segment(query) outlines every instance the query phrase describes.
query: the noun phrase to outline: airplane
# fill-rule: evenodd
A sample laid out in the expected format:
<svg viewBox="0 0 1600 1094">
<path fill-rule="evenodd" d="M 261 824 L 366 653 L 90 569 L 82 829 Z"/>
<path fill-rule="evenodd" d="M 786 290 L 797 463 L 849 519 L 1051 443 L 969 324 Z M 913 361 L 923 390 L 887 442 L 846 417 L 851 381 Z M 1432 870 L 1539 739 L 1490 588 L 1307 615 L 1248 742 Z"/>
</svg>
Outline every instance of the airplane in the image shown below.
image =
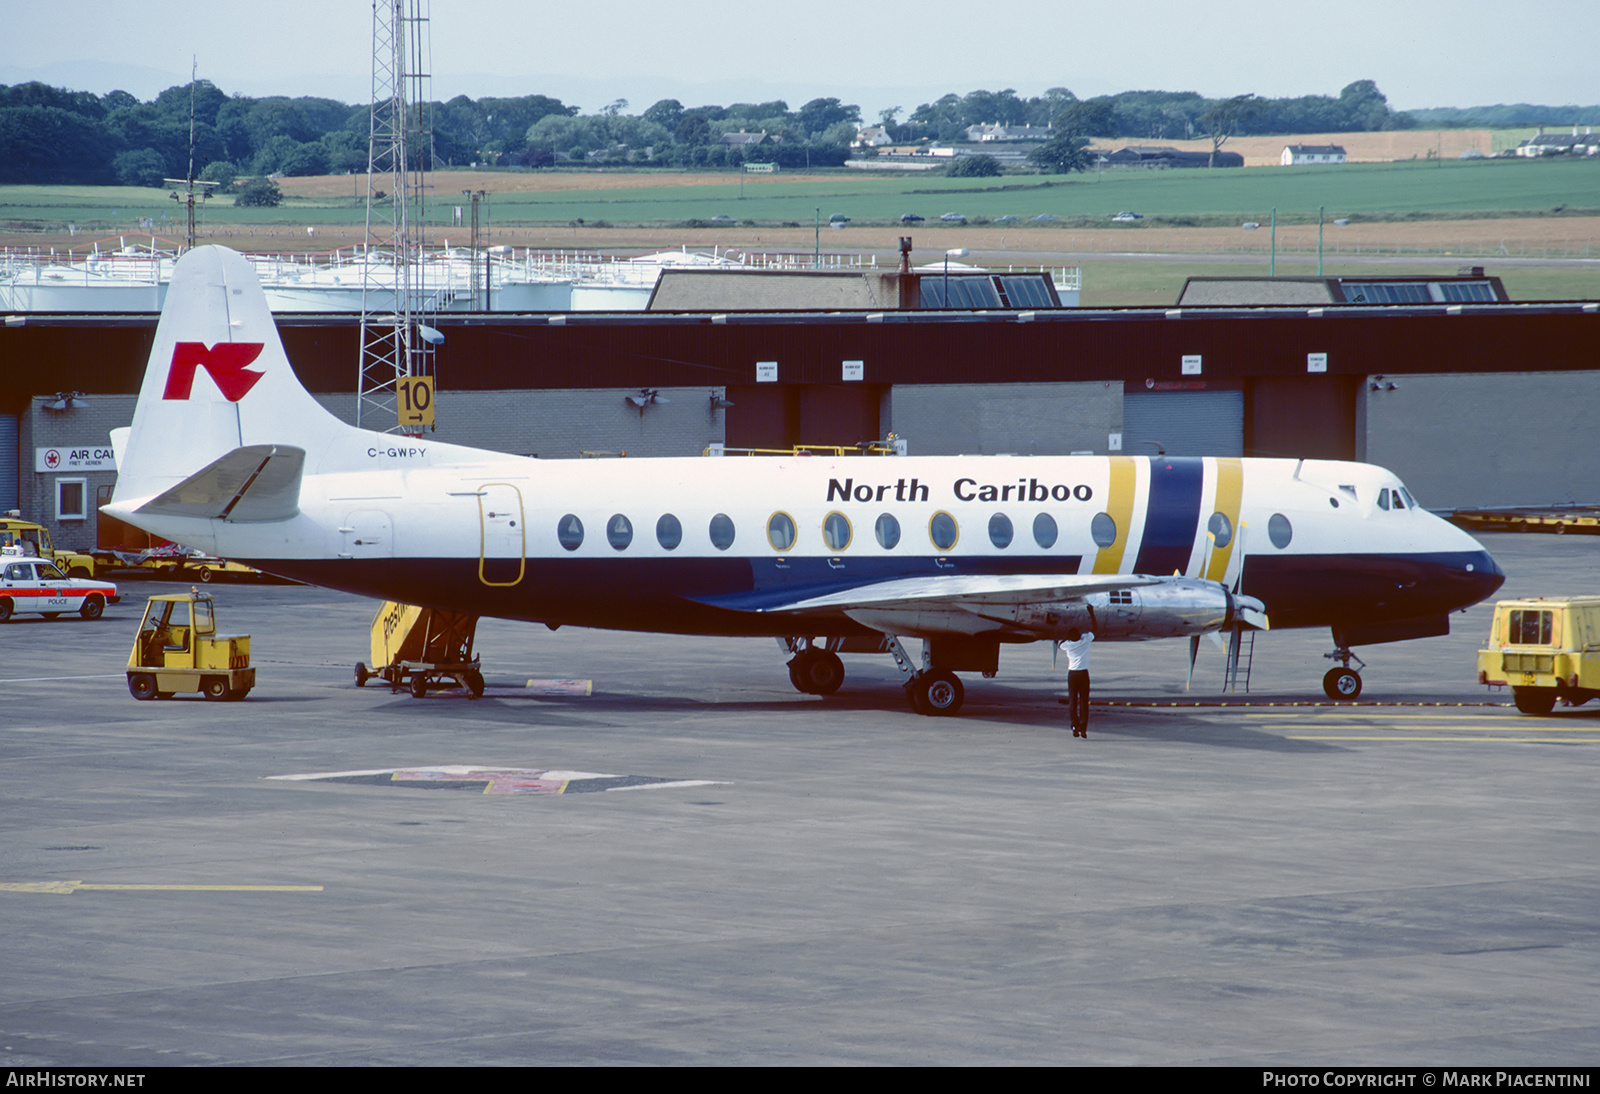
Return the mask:
<svg viewBox="0 0 1600 1094">
<path fill-rule="evenodd" d="M 238 253 L 214 245 L 189 251 L 175 267 L 130 429 L 118 434 L 119 480 L 108 513 L 159 536 L 281 576 L 362 595 L 499 618 L 630 631 L 775 638 L 788 655 L 791 681 L 802 692 L 831 695 L 844 680 L 839 652 L 890 652 L 919 714 L 954 715 L 964 700 L 959 672 L 997 673 L 1000 646 L 1061 638 L 1074 627 L 1113 641 L 1189 636 L 1192 662 L 1201 635 L 1225 636 L 1236 664 L 1241 633 L 1259 628 L 1330 627 L 1339 664 L 1323 680 L 1330 697 L 1353 699 L 1362 689 L 1351 646 L 1448 633 L 1448 614 L 1487 598 L 1505 579 L 1497 563 L 1472 537 L 1419 507 L 1396 475 L 1376 466 L 1341 461 L 1169 456 L 532 459 L 348 426 L 321 408 L 295 377 L 252 269 Z M 906 638 L 923 639 L 920 663 L 905 651 Z"/>
</svg>

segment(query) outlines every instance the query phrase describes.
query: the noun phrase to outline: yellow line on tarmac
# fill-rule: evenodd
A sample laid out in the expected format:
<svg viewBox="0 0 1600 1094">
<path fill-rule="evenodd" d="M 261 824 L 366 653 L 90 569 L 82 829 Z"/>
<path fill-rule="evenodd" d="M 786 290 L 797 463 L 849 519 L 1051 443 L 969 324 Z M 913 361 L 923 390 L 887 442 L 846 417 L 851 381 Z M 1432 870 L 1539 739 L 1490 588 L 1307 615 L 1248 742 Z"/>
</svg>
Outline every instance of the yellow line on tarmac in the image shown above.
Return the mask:
<svg viewBox="0 0 1600 1094">
<path fill-rule="evenodd" d="M 0 892 L 26 892 L 68 894 L 84 890 L 123 891 L 185 891 L 270 892 L 323 892 L 324 886 L 192 884 L 133 884 L 89 883 L 73 880 L 40 882 L 0 883 Z"/>
<path fill-rule="evenodd" d="M 1464 737 L 1426 736 L 1361 736 L 1357 735 L 1335 736 L 1286 735 L 1286 739 L 1316 741 L 1372 741 L 1395 742 L 1483 742 L 1487 741 L 1579 744 L 1600 743 L 1600 738 L 1495 737 L 1482 736 Z"/>
<path fill-rule="evenodd" d="M 1386 728 L 1419 732 L 1452 730 L 1466 731 L 1529 733 L 1585 733 L 1600 734 L 1600 726 L 1525 726 L 1504 723 L 1492 724 L 1465 722 L 1441 725 L 1414 726 L 1386 726 L 1357 722 L 1330 722 L 1308 727 L 1303 723 L 1288 722 L 1257 724 L 1258 729 L 1293 729 L 1297 728 L 1334 729 L 1373 729 Z"/>
</svg>

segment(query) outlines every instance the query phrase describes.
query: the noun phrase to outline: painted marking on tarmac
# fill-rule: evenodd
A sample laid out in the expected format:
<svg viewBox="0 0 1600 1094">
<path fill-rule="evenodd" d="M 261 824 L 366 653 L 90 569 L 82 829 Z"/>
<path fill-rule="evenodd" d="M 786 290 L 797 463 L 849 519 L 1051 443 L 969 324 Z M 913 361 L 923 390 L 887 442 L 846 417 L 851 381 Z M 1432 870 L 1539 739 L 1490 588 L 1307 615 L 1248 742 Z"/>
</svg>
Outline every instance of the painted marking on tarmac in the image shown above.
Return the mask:
<svg viewBox="0 0 1600 1094">
<path fill-rule="evenodd" d="M 1477 743 L 1484 742 L 1583 744 L 1600 744 L 1600 722 L 1553 724 L 1547 719 L 1534 726 L 1521 719 L 1487 711 L 1480 715 L 1386 711 L 1332 713 L 1306 711 L 1293 715 L 1277 711 L 1243 712 L 1255 728 L 1281 732 L 1287 740 L 1336 742 L 1427 743 Z"/>
<path fill-rule="evenodd" d="M 0 883 L 0 892 L 24 892 L 58 894 L 69 894 L 80 891 L 145 891 L 208 892 L 323 892 L 324 886 L 193 884 L 94 883 L 78 880 L 63 881 Z"/>
<path fill-rule="evenodd" d="M 660 789 L 718 785 L 718 781 L 601 773 L 556 769 L 493 768 L 469 765 L 440 765 L 414 768 L 282 775 L 267 777 L 277 781 L 330 782 L 424 790 L 464 790 L 496 795 L 593 793 L 625 790 Z"/>
</svg>

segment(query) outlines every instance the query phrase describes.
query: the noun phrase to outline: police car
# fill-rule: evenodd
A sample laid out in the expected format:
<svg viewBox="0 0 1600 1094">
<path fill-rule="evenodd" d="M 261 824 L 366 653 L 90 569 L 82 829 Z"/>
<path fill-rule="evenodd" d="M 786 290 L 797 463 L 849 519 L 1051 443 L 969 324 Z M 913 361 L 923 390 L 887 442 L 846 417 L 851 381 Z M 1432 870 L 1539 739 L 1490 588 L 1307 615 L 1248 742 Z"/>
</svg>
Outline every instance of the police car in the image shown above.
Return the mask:
<svg viewBox="0 0 1600 1094">
<path fill-rule="evenodd" d="M 84 619 L 100 619 L 106 605 L 117 603 L 121 599 L 114 584 L 102 580 L 67 578 L 53 562 L 38 557 L 7 554 L 0 558 L 0 623 L 9 620 L 14 613 L 39 613 L 52 620 L 64 612 L 77 611 Z"/>
</svg>

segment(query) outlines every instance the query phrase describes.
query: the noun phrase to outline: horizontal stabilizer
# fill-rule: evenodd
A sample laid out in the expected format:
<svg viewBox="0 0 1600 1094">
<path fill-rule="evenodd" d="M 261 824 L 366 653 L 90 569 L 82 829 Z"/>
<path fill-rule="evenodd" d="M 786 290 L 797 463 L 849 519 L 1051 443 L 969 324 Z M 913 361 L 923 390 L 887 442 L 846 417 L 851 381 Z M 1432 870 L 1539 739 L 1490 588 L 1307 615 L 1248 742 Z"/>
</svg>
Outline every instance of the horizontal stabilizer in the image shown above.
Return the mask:
<svg viewBox="0 0 1600 1094">
<path fill-rule="evenodd" d="M 306 452 L 294 446 L 261 444 L 234 449 L 138 508 L 137 512 L 143 514 L 225 520 L 236 523 L 266 523 L 291 519 L 299 513 L 300 488 Z"/>
</svg>

